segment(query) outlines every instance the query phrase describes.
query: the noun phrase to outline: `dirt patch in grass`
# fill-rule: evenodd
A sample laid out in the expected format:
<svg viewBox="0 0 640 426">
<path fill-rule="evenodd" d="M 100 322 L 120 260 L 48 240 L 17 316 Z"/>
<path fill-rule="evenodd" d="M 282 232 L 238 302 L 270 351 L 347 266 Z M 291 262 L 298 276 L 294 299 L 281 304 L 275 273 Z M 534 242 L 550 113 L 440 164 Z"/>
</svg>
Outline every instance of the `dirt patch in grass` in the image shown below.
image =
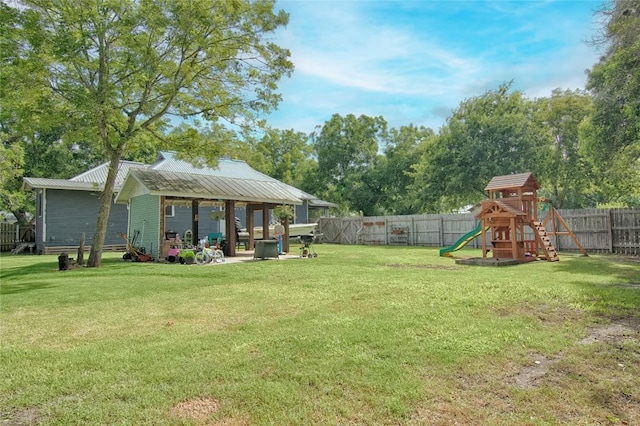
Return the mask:
<svg viewBox="0 0 640 426">
<path fill-rule="evenodd" d="M 0 424 L 3 426 L 27 426 L 40 424 L 42 420 L 40 416 L 39 412 L 37 408 L 28 408 L 8 415 L 0 414 Z"/>
<path fill-rule="evenodd" d="M 172 416 L 185 420 L 193 422 L 198 425 L 217 426 L 246 426 L 250 424 L 247 418 L 239 417 L 225 417 L 216 419 L 212 418 L 217 414 L 220 409 L 220 404 L 218 399 L 207 397 L 193 399 L 179 403 L 171 409 Z"/>
<path fill-rule="evenodd" d="M 548 373 L 549 365 L 556 361 L 538 353 L 532 353 L 528 356 L 531 360 L 531 364 L 522 368 L 514 378 L 513 382 L 514 386 L 524 389 L 533 388 L 537 386 L 540 380 Z"/>
<path fill-rule="evenodd" d="M 495 312 L 500 317 L 505 317 L 517 315 L 532 317 L 545 324 L 551 326 L 556 326 L 561 325 L 567 322 L 576 322 L 582 317 L 583 313 L 579 310 L 574 309 L 563 305 L 552 305 L 545 304 L 536 306 L 530 305 L 525 305 L 502 307 L 496 309 Z"/>
<path fill-rule="evenodd" d="M 422 402 L 417 405 L 408 423 L 414 425 L 428 424 L 437 425 L 512 425 L 546 423 L 575 424 L 616 424 L 623 425 L 640 424 L 640 319 L 636 318 L 613 319 L 610 323 L 590 327 L 586 336 L 557 353 L 547 354 L 531 351 L 521 355 L 507 354 L 497 359 L 489 358 L 473 360 L 459 367 L 457 373 L 447 369 L 427 373 L 425 379 L 429 385 Z M 560 320 L 556 315 L 551 315 L 551 323 Z"/>
<path fill-rule="evenodd" d="M 619 319 L 614 322 L 589 328 L 588 335 L 581 340 L 580 343 L 585 344 L 590 344 L 598 342 L 603 342 L 611 344 L 618 345 L 633 341 L 640 341 L 640 319 L 634 318 L 625 318 L 623 319 Z"/>
<path fill-rule="evenodd" d="M 219 403 L 216 399 L 210 398 L 196 398 L 182 402 L 173 407 L 171 411 L 172 415 L 179 418 L 200 421 L 205 420 L 219 411 Z"/>
<path fill-rule="evenodd" d="M 447 270 L 458 270 L 461 268 L 447 265 L 429 264 L 389 264 L 385 266 L 393 268 L 413 268 L 426 269 Z"/>
</svg>

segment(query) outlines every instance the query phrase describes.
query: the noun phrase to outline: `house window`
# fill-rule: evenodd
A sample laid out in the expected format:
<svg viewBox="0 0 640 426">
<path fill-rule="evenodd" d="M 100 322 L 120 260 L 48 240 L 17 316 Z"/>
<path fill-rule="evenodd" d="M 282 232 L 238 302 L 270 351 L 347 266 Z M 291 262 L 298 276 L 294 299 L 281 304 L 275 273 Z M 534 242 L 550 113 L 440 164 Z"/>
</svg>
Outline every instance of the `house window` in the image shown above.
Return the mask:
<svg viewBox="0 0 640 426">
<path fill-rule="evenodd" d="M 167 205 L 169 206 L 165 206 L 165 217 L 175 217 L 175 206 L 171 205 Z"/>
</svg>

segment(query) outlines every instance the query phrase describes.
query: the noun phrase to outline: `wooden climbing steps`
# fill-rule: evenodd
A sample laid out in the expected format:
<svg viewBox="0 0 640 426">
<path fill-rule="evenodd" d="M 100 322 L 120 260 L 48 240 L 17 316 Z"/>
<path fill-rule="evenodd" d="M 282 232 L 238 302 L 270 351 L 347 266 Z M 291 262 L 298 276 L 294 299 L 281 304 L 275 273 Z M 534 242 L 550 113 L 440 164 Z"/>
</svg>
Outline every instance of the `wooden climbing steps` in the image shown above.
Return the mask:
<svg viewBox="0 0 640 426">
<path fill-rule="evenodd" d="M 539 247 L 541 247 L 547 261 L 553 262 L 560 260 L 557 253 L 555 248 L 548 235 L 545 227 L 542 222 L 533 222 L 535 230 L 535 236 L 538 243 Z"/>
</svg>

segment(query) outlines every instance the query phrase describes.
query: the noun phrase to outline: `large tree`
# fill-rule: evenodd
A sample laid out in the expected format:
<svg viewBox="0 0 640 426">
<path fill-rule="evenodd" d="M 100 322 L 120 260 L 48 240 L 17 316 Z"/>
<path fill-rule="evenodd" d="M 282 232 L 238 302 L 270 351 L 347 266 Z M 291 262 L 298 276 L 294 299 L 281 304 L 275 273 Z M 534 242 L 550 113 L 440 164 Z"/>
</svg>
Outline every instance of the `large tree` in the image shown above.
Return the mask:
<svg viewBox="0 0 640 426">
<path fill-rule="evenodd" d="M 292 129 L 282 130 L 268 128 L 260 138 L 252 138 L 247 135 L 246 139 L 249 143 L 250 149 L 250 154 L 247 160 L 254 168 L 276 179 L 296 187 L 301 187 L 305 176 L 314 167 L 311 159 L 312 147 L 308 144 L 309 136 L 302 132 L 297 132 Z"/>
<path fill-rule="evenodd" d="M 545 146 L 542 152 L 542 160 L 536 177 L 544 188 L 540 193 L 552 199 L 557 208 L 582 208 L 595 206 L 596 201 L 592 195 L 594 188 L 594 182 L 591 170 L 584 158 L 581 147 L 580 130 L 581 126 L 590 119 L 593 113 L 593 104 L 591 96 L 580 90 L 576 91 L 555 89 L 549 97 L 536 99 L 534 116 L 543 133 L 545 140 Z"/>
<path fill-rule="evenodd" d="M 604 25 L 601 38 L 597 40 L 605 50 L 604 54 L 589 74 L 588 88 L 594 96 L 595 112 L 591 125 L 585 127 L 585 153 L 590 158 L 600 177 L 608 201 L 616 201 L 626 204 L 640 204 L 640 142 L 640 7 L 637 0 L 614 0 L 605 3 L 600 13 L 604 18 Z"/>
<path fill-rule="evenodd" d="M 318 133 L 312 133 L 313 144 L 318 163 L 317 176 L 316 182 L 321 185 L 316 194 L 331 201 L 342 204 L 345 209 L 352 211 L 362 211 L 366 214 L 374 214 L 382 195 L 380 183 L 372 173 L 379 159 L 379 151 L 386 137 L 387 124 L 383 117 L 356 116 L 351 114 L 344 117 L 336 113 L 320 128 Z"/>
<path fill-rule="evenodd" d="M 542 133 L 532 120 L 533 114 L 533 103 L 525 98 L 520 91 L 510 91 L 511 83 L 502 85 L 496 90 L 487 92 L 480 96 L 464 100 L 454 112 L 440 132 L 437 142 L 422 152 L 421 158 L 415 167 L 413 188 L 421 195 L 422 210 L 429 212 L 450 211 L 465 205 L 477 203 L 485 196 L 484 188 L 493 176 L 530 171 L 536 172 L 540 169 L 541 149 L 543 142 Z"/>
<path fill-rule="evenodd" d="M 274 11 L 274 0 L 240 0 L 213 2 L 209 0 L 26 0 L 17 2 L 17 27 L 22 38 L 19 44 L 22 61 L 25 65 L 40 64 L 45 71 L 35 76 L 35 84 L 48 91 L 52 98 L 65 105 L 66 116 L 62 119 L 75 124 L 77 138 L 89 141 L 102 149 L 111 164 L 103 192 L 88 266 L 99 266 L 119 161 L 138 144 L 148 142 L 147 133 L 163 140 L 163 131 L 178 119 L 193 117 L 215 121 L 221 119 L 248 127 L 258 115 L 275 107 L 281 97 L 276 93 L 278 80 L 293 71 L 288 51 L 267 40 L 265 35 L 288 23 L 288 15 L 282 11 Z M 215 160 L 212 151 L 198 152 L 208 160 Z"/>
<path fill-rule="evenodd" d="M 22 190 L 23 176 L 59 178 L 67 178 L 97 164 L 101 154 L 82 142 L 62 137 L 72 131 L 70 124 L 64 119 L 66 112 L 64 104 L 51 96 L 48 89 L 38 85 L 38 78 L 46 69 L 40 61 L 27 62 L 22 52 L 20 18 L 20 11 L 0 2 L 0 158 L 2 172 L 0 172 L 0 209 L 12 212 L 20 225 L 26 225 L 34 208 L 34 201 L 31 193 L 27 193 Z"/>
<path fill-rule="evenodd" d="M 420 157 L 420 152 L 428 145 L 432 144 L 436 137 L 432 129 L 420 126 L 411 125 L 403 126 L 398 129 L 393 128 L 389 130 L 384 150 L 384 157 L 380 159 L 377 167 L 380 171 L 380 176 L 384 190 L 384 196 L 381 207 L 386 214 L 414 214 L 420 209 L 417 200 L 410 192 L 413 182 L 412 175 L 414 168 Z"/>
</svg>

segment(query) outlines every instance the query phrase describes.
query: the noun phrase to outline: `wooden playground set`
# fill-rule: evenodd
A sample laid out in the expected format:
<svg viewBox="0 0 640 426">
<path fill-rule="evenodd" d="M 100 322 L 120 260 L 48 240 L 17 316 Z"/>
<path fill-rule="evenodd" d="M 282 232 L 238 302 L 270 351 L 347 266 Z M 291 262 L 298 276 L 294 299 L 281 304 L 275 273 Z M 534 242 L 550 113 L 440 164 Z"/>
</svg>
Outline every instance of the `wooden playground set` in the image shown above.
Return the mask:
<svg viewBox="0 0 640 426">
<path fill-rule="evenodd" d="M 453 245 L 440 250 L 440 256 L 452 256 L 452 252 L 457 251 L 475 238 L 481 236 L 483 259 L 487 259 L 490 252 L 494 261 L 510 260 L 517 264 L 544 258 L 551 262 L 560 260 L 550 236 L 570 236 L 583 255 L 588 256 L 586 251 L 559 213 L 548 200 L 536 196 L 540 186 L 531 172 L 493 177 L 484 190 L 488 192 L 488 199 L 482 202 L 480 211 L 476 216 L 479 222 L 477 228 L 462 237 Z M 543 221 L 538 218 L 538 203 L 546 203 L 550 207 Z M 490 232 L 488 240 L 485 236 L 486 232 Z"/>
</svg>

